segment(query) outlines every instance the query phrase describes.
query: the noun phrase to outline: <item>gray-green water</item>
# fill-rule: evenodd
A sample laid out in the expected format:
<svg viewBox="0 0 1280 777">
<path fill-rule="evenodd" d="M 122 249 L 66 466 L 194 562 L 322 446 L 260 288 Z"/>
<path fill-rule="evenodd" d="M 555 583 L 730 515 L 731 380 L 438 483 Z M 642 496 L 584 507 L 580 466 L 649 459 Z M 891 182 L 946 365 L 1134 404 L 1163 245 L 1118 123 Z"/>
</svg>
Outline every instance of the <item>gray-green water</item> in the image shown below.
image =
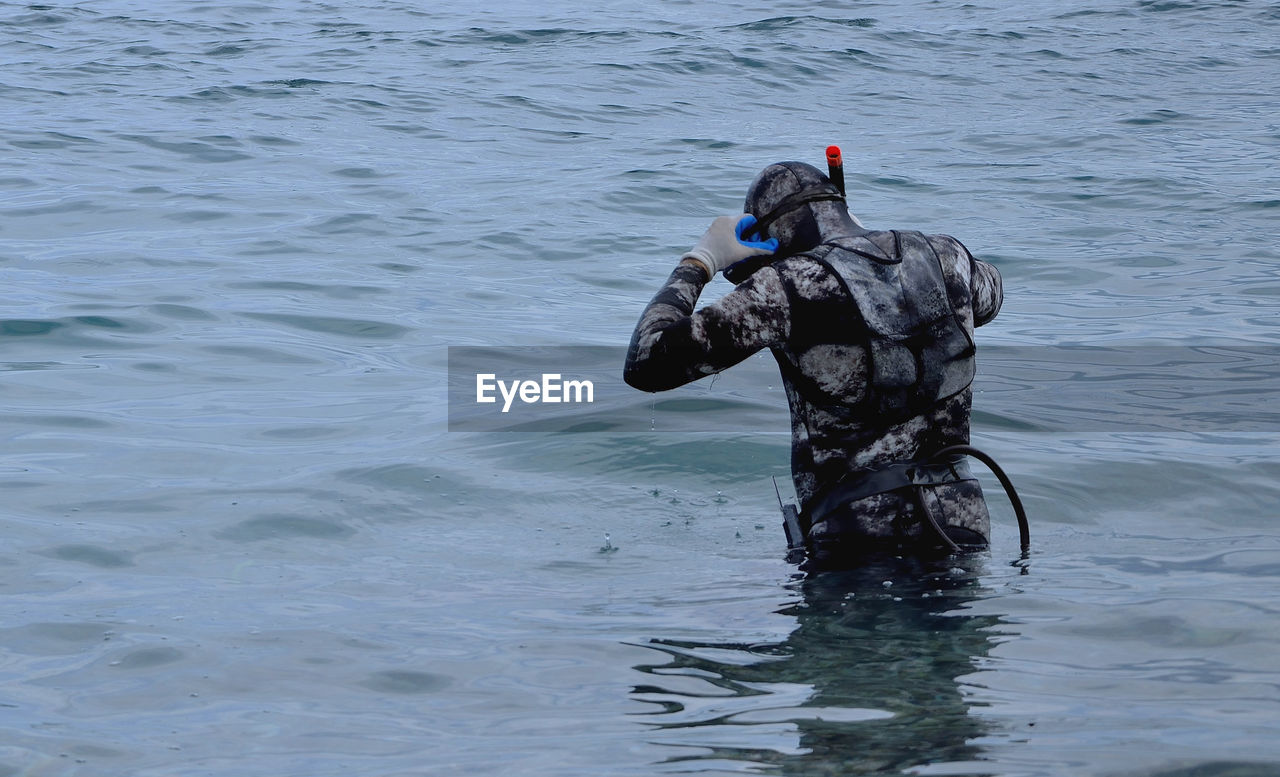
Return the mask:
<svg viewBox="0 0 1280 777">
<path fill-rule="evenodd" d="M 799 583 L 784 559 L 770 476 L 786 473 L 786 434 L 728 429 L 694 434 L 471 434 L 446 431 L 447 346 L 623 345 L 643 302 L 715 214 L 735 211 L 754 172 L 778 158 L 819 162 L 826 143 L 844 147 L 854 210 L 866 223 L 952 233 L 1004 272 L 1006 307 L 980 341 L 988 346 L 1276 344 L 1280 8 L 1259 0 L 839 3 L 499 3 L 474 10 L 382 0 L 225 4 L 104 1 L 34 6 L 0 3 L 0 183 L 0 440 L 0 775 L 578 775 L 729 774 L 1265 775 L 1280 772 L 1278 428 L 1167 434 L 1112 428 L 1035 433 L 980 385 L 974 437 L 1015 476 L 1033 518 L 1034 555 L 1017 564 L 1012 516 L 997 499 L 994 552 L 941 570 L 887 568 Z M 711 409 L 724 401 L 727 382 L 702 389 Z"/>
</svg>

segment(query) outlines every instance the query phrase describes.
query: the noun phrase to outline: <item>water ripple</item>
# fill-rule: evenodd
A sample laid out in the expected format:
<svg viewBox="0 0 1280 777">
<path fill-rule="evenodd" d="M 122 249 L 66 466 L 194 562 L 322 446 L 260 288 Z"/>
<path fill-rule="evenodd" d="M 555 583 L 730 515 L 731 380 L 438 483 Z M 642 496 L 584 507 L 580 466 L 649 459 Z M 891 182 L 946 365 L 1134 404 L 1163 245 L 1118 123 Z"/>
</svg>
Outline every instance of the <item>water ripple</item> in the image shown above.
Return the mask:
<svg viewBox="0 0 1280 777">
<path fill-rule="evenodd" d="M 0 773 L 259 773 L 415 773 L 426 763 L 526 774 L 780 771 L 801 773 L 1262 774 L 1279 762 L 1274 664 L 1277 471 L 1264 387 L 1276 370 L 1263 359 L 1215 374 L 1181 361 L 1092 364 L 1046 376 L 999 357 L 1001 348 L 1221 343 L 1276 343 L 1274 4 L 1252 0 L 1098 0 L 1083 7 L 954 3 L 859 5 L 613 4 L 590 18 L 568 2 L 426 7 L 396 0 L 165 5 L 105 0 L 80 6 L 0 5 L 7 168 L 0 180 L 0 261 L 7 289 L 3 342 L 4 648 L 8 657 Z M 1033 555 L 1019 560 L 1006 506 L 992 497 L 995 548 L 986 566 L 929 589 L 910 576 L 791 585 L 768 478 L 786 473 L 785 403 L 767 371 L 744 369 L 676 407 L 683 427 L 711 423 L 720 432 L 620 434 L 619 422 L 653 417 L 654 399 L 631 394 L 572 435 L 448 433 L 446 345 L 624 344 L 640 307 L 714 215 L 737 211 L 752 175 L 779 158 L 818 161 L 826 143 L 844 146 L 853 208 L 868 225 L 953 233 L 1005 274 L 1006 308 L 978 337 L 987 352 L 973 435 L 1011 470 L 1033 515 Z M 1122 411 L 1163 422 L 1206 425 L 1196 433 L 1115 428 Z"/>
</svg>

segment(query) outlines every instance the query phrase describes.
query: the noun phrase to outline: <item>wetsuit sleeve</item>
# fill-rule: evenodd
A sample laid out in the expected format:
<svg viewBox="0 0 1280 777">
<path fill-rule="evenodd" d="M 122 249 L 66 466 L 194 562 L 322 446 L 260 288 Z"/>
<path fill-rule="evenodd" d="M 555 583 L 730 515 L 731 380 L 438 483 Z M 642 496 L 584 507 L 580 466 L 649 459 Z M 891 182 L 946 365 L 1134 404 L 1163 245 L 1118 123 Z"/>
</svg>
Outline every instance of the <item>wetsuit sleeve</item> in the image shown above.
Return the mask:
<svg viewBox="0 0 1280 777">
<path fill-rule="evenodd" d="M 970 253 L 971 271 L 972 305 L 975 327 L 984 325 L 996 317 L 1002 305 L 1003 299 L 1002 278 L 997 268 L 989 263 L 973 258 Z"/>
<path fill-rule="evenodd" d="M 970 303 L 975 327 L 982 326 L 996 317 L 1003 302 L 1002 278 L 996 267 L 984 261 L 976 259 L 960 241 L 949 235 L 928 236 L 943 265 L 944 271 L 959 281 L 961 290 L 967 284 L 970 291 Z"/>
<path fill-rule="evenodd" d="M 763 268 L 717 302 L 694 313 L 694 307 L 706 281 L 705 273 L 698 267 L 685 263 L 677 266 L 642 314 L 633 334 L 624 369 L 624 380 L 635 388 L 652 392 L 671 389 L 728 368 L 761 349 L 783 343 L 789 334 L 789 307 L 786 293 L 778 273 L 771 268 Z"/>
</svg>

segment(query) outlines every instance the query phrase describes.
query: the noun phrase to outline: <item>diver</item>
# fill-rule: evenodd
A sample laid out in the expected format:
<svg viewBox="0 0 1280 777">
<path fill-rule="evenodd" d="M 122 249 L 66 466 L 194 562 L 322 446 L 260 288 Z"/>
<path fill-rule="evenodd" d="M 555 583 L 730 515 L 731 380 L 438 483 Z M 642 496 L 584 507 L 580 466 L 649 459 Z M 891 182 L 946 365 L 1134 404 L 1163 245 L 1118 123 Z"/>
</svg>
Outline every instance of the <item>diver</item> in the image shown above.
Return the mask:
<svg viewBox="0 0 1280 777">
<path fill-rule="evenodd" d="M 627 355 L 623 378 L 633 387 L 650 392 L 668 390 L 728 368 L 763 348 L 770 348 L 778 364 L 791 411 L 791 474 L 799 506 L 784 509 L 789 546 L 807 556 L 806 568 L 846 566 L 867 553 L 925 554 L 985 547 L 990 537 L 988 512 L 981 489 L 964 457 L 947 451 L 968 444 L 975 357 L 974 328 L 994 319 L 1003 301 L 1001 276 L 995 267 L 976 258 L 954 237 L 903 230 L 869 230 L 847 210 L 842 170 L 835 181 L 808 163 L 783 162 L 767 166 L 749 186 L 742 216 L 721 216 L 682 258 L 637 322 Z M 694 312 L 702 288 L 721 272 L 737 286 L 720 300 Z"/>
</svg>

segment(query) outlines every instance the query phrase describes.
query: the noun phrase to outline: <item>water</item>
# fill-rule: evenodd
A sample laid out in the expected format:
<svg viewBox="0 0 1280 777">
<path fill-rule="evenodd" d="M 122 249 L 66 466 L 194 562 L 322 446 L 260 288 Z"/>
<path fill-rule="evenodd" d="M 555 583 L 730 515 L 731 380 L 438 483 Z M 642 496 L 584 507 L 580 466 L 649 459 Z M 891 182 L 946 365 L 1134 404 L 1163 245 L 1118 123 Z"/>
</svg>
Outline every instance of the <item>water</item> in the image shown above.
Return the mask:
<svg viewBox="0 0 1280 777">
<path fill-rule="evenodd" d="M 993 553 L 934 569 L 886 567 L 801 582 L 785 562 L 770 477 L 786 473 L 786 434 L 756 430 L 637 434 L 471 434 L 446 431 L 447 346 L 620 345 L 673 259 L 720 213 L 735 211 L 754 172 L 778 158 L 819 162 L 826 143 L 844 147 L 854 210 L 866 223 L 953 233 L 1004 272 L 1007 304 L 980 342 L 993 346 L 1237 343 L 1264 349 L 1277 344 L 1277 6 L 1258 0 L 1094 0 L 1082 3 L 609 3 L 587 15 L 572 3 L 511 1 L 472 10 L 397 3 L 101 3 L 0 6 L 3 321 L 1 327 L 0 775 L 939 774 L 1265 775 L 1280 771 L 1276 585 L 1280 576 L 1276 428 L 1164 433 L 1109 427 L 1039 433 L 980 392 L 974 436 L 1012 471 L 1033 519 L 1034 554 L 1019 562 L 1010 512 L 996 500 Z M 723 412 L 729 376 L 699 395 Z"/>
</svg>

